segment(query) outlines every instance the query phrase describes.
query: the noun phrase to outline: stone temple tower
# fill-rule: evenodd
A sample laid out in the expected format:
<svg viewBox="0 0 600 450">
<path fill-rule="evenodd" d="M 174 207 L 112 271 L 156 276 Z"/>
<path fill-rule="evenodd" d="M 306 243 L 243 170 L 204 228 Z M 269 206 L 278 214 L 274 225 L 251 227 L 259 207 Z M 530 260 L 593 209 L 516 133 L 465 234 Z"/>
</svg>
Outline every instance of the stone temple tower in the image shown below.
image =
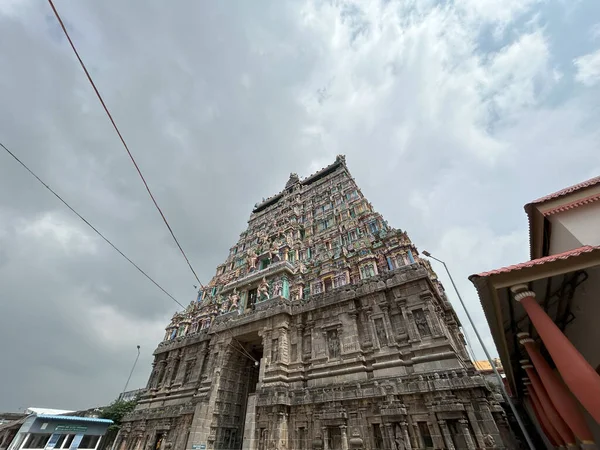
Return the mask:
<svg viewBox="0 0 600 450">
<path fill-rule="evenodd" d="M 338 156 L 333 164 L 302 180 L 293 173 L 282 192 L 255 205 L 246 228 L 212 279 L 184 311 L 175 314 L 154 354 L 155 358 L 147 388 L 133 413 L 126 417 L 114 450 L 203 450 L 222 449 L 267 450 L 377 450 L 505 448 L 503 441 L 505 422 L 503 410 L 469 359 L 458 319 L 429 263 L 423 260 L 405 232 L 390 227 L 365 198 L 349 173 L 344 156 Z"/>
</svg>

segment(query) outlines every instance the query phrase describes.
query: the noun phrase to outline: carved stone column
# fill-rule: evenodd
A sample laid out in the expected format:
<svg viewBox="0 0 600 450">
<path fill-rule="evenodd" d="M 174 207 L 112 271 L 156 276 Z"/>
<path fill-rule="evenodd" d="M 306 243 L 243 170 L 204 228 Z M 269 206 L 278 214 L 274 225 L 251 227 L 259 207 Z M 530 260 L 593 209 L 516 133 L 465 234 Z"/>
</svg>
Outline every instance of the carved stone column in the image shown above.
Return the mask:
<svg viewBox="0 0 600 450">
<path fill-rule="evenodd" d="M 297 344 L 298 360 L 302 362 L 302 357 L 304 353 L 304 326 L 300 324 L 297 328 Z"/>
<path fill-rule="evenodd" d="M 385 326 L 388 344 L 388 345 L 392 345 L 394 341 L 394 334 L 393 327 L 391 323 L 389 311 L 389 306 L 387 305 L 381 305 L 381 309 L 384 314 L 383 319 Z"/>
<path fill-rule="evenodd" d="M 400 425 L 402 431 L 402 435 L 404 440 L 405 449 L 408 450 L 412 450 L 411 440 L 409 435 L 408 428 L 408 424 L 405 422 L 401 422 Z"/>
<path fill-rule="evenodd" d="M 412 425 L 414 438 L 413 440 L 415 445 L 415 447 L 420 448 L 424 447 L 424 442 L 421 436 L 421 434 L 417 423 L 413 421 Z"/>
<path fill-rule="evenodd" d="M 405 319 L 406 327 L 409 337 L 410 342 L 420 341 L 420 336 L 416 329 L 416 324 L 411 310 L 405 310 Z"/>
<path fill-rule="evenodd" d="M 328 431 L 327 427 L 322 427 L 323 443 L 323 450 L 329 450 L 329 440 Z"/>
<path fill-rule="evenodd" d="M 341 434 L 341 441 L 342 450 L 349 450 L 349 447 L 347 433 L 347 427 L 346 425 L 342 425 L 340 426 Z"/>
<path fill-rule="evenodd" d="M 207 361 L 206 356 L 208 352 L 206 348 L 201 350 L 197 359 L 191 376 L 191 380 L 195 382 L 199 380 L 205 367 L 204 366 Z"/>
<path fill-rule="evenodd" d="M 288 332 L 287 328 L 279 328 L 279 354 L 280 356 L 279 361 L 288 364 L 289 362 L 289 339 Z"/>
<path fill-rule="evenodd" d="M 352 345 L 353 351 L 359 352 L 361 349 L 357 318 L 358 320 L 358 312 L 355 310 L 348 312 L 348 314 L 350 321 L 350 326 L 348 331 L 346 335 L 347 345 Z"/>
<path fill-rule="evenodd" d="M 387 449 L 394 450 L 395 446 L 394 445 L 394 440 L 393 433 L 392 424 L 388 422 L 387 421 L 384 425 L 384 439 L 385 445 L 384 445 Z"/>
<path fill-rule="evenodd" d="M 163 360 L 159 361 L 158 366 L 159 364 L 157 375 L 153 383 L 153 388 L 156 389 L 160 388 L 163 383 L 164 385 L 164 378 L 166 367 L 167 361 L 163 359 Z"/>
<path fill-rule="evenodd" d="M 283 412 L 278 413 L 277 435 L 276 448 L 279 450 L 286 450 L 288 447 L 288 415 Z"/>
<path fill-rule="evenodd" d="M 432 334 L 434 336 L 443 336 L 443 333 L 438 316 L 435 310 L 435 308 L 430 301 L 427 306 L 427 314 L 431 328 Z"/>
<path fill-rule="evenodd" d="M 363 347 L 373 347 L 373 335 L 370 316 L 371 312 L 371 308 L 365 308 L 363 315 L 363 319 L 362 323 L 364 328 L 364 338 Z"/>
<path fill-rule="evenodd" d="M 190 361 L 186 359 L 178 366 L 178 370 L 176 375 L 174 376 L 175 380 L 173 384 L 175 386 L 181 386 L 183 383 L 183 379 L 187 370 L 188 365 Z"/>
<path fill-rule="evenodd" d="M 450 431 L 449 430 L 447 424 L 445 420 L 438 420 L 438 423 L 442 432 L 443 437 L 448 450 L 455 450 L 455 448 Z"/>
<path fill-rule="evenodd" d="M 464 419 L 460 419 L 459 421 L 468 450 L 473 450 L 477 449 L 473 441 L 468 425 L 468 421 Z"/>
<path fill-rule="evenodd" d="M 475 438 L 477 442 L 477 446 L 480 448 L 485 448 L 485 444 L 479 423 L 474 413 L 472 406 L 467 408 L 467 415 L 472 428 L 475 434 Z"/>
</svg>

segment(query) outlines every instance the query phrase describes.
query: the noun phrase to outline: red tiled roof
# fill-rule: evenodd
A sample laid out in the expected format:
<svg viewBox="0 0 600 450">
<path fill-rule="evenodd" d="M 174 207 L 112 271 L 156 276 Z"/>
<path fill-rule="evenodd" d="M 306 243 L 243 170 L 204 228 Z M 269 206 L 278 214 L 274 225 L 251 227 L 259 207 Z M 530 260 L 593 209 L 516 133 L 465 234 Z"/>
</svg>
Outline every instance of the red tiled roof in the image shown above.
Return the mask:
<svg viewBox="0 0 600 450">
<path fill-rule="evenodd" d="M 543 212 L 543 216 L 547 216 L 561 212 L 567 211 L 600 200 L 600 194 L 596 194 L 568 203 L 551 209 Z"/>
<path fill-rule="evenodd" d="M 588 180 L 574 185 L 545 196 L 531 202 L 528 204 L 535 204 L 542 203 L 549 200 L 555 199 L 560 197 L 597 184 L 600 184 L 600 176 L 596 177 Z"/>
<path fill-rule="evenodd" d="M 548 256 L 514 265 L 509 266 L 478 274 L 471 275 L 469 279 L 473 281 L 472 278 L 477 277 L 487 277 L 493 275 L 512 272 L 526 268 L 545 264 L 546 263 L 560 260 L 564 260 L 573 257 L 578 256 L 582 254 L 600 250 L 600 246 L 584 246 L 558 254 Z"/>
</svg>

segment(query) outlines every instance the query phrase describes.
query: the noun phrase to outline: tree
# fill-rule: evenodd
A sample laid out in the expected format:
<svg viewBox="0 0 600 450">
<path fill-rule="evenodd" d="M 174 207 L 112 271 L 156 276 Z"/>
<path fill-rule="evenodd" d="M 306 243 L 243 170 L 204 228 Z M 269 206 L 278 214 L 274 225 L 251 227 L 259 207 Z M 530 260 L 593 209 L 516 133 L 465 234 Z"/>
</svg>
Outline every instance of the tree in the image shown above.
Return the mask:
<svg viewBox="0 0 600 450">
<path fill-rule="evenodd" d="M 118 430 L 120 428 L 123 417 L 127 414 L 133 411 L 138 402 L 137 398 L 129 401 L 116 400 L 108 406 L 102 409 L 101 418 L 110 419 L 115 423 L 108 429 Z"/>
</svg>

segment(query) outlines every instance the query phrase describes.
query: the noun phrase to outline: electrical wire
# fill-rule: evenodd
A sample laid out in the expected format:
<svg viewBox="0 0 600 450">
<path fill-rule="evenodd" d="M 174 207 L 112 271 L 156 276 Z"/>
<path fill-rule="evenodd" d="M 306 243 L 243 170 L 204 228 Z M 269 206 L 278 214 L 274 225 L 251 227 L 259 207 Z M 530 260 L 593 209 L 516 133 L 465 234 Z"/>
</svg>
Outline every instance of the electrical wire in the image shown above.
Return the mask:
<svg viewBox="0 0 600 450">
<path fill-rule="evenodd" d="M 102 97 L 75 46 L 57 10 L 54 5 L 52 0 L 48 0 L 49 4 L 65 35 L 80 64 L 86 75 L 110 121 L 125 149 L 144 185 L 151 199 L 162 218 L 165 224 L 192 272 L 199 284 L 204 289 L 203 285 L 200 281 L 187 256 L 176 237 L 164 214 L 159 206 L 152 193 L 137 163 L 134 158 Z"/>
<path fill-rule="evenodd" d="M 85 223 L 87 225 L 116 251 L 164 293 L 176 303 L 183 308 L 186 308 L 178 301 L 134 262 L 118 248 L 96 228 L 72 207 L 57 193 L 39 177 L 9 149 L 0 141 L 0 146 L 22 166 L 39 182 Z"/>
</svg>

